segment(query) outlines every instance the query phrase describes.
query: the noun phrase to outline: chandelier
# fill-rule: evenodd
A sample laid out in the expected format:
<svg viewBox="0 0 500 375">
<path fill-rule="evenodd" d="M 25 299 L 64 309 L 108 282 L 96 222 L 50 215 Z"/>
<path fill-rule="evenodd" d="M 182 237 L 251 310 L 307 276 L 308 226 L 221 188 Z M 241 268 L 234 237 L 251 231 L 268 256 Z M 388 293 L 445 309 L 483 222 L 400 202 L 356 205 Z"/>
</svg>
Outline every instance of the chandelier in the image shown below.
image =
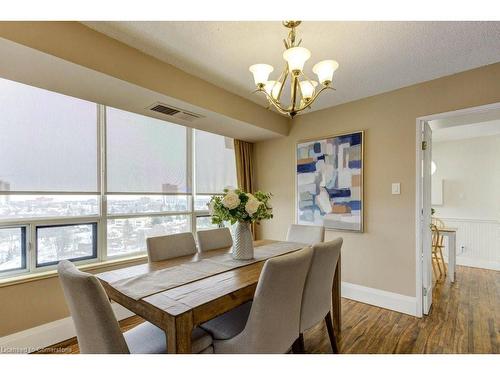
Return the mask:
<svg viewBox="0 0 500 375">
<path fill-rule="evenodd" d="M 262 92 L 267 98 L 270 104 L 274 106 L 280 113 L 287 115 L 292 118 L 297 114 L 310 106 L 322 92 L 328 89 L 333 89 L 332 84 L 333 74 L 340 64 L 333 60 L 327 60 L 321 61 L 314 65 L 312 70 L 316 74 L 321 85 L 318 88 L 318 82 L 309 79 L 304 72 L 304 64 L 310 58 L 311 54 L 309 50 L 300 46 L 302 40 L 296 41 L 296 27 L 300 25 L 301 21 L 284 21 L 283 25 L 290 29 L 287 39 L 283 41 L 286 49 L 283 53 L 283 57 L 286 62 L 284 69 L 277 80 L 269 80 L 269 75 L 274 69 L 271 65 L 265 64 L 253 64 L 249 69 L 253 74 L 254 79 L 257 89 L 253 92 Z M 290 102 L 287 106 L 282 101 L 282 94 L 283 88 L 290 75 Z"/>
</svg>

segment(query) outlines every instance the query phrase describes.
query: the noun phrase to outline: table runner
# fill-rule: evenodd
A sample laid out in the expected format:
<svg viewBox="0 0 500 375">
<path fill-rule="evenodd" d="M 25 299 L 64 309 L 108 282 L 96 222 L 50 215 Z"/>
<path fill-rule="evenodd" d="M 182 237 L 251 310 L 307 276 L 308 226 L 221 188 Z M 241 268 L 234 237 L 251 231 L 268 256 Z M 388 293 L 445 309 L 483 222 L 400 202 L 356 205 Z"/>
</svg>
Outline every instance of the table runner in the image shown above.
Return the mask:
<svg viewBox="0 0 500 375">
<path fill-rule="evenodd" d="M 188 262 L 160 270 L 118 280 L 110 283 L 111 286 L 127 296 L 136 300 L 188 283 L 244 266 L 301 249 L 307 245 L 293 242 L 276 242 L 269 244 L 255 247 L 254 253 L 255 255 L 254 259 L 248 260 L 234 260 L 230 253 L 220 254 L 209 258 L 205 258 L 197 261 Z"/>
</svg>

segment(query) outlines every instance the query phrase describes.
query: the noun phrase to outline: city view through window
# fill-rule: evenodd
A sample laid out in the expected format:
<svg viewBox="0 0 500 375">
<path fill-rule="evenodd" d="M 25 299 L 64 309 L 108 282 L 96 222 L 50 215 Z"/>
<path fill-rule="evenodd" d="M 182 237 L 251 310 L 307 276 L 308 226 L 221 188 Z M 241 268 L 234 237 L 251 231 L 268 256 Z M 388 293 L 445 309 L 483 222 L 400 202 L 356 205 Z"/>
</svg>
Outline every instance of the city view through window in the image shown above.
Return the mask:
<svg viewBox="0 0 500 375">
<path fill-rule="evenodd" d="M 146 252 L 146 237 L 213 228 L 207 206 L 211 194 L 221 193 L 225 187 L 236 187 L 236 172 L 233 139 L 85 101 L 7 80 L 0 79 L 0 131 L 3 139 L 10 139 L 0 149 L 0 277 L 11 273 L 34 271 L 38 268 L 53 265 L 62 259 L 94 261 Z M 99 138 L 104 138 L 105 163 L 99 159 Z M 98 116 L 101 110 L 106 116 Z"/>
</svg>

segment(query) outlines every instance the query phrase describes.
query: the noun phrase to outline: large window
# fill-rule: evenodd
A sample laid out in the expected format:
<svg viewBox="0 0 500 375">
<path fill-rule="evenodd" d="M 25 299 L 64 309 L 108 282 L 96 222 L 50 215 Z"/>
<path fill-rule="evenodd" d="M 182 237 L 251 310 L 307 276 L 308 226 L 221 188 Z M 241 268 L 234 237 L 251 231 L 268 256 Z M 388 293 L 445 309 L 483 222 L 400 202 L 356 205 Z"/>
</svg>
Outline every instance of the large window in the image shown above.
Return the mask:
<svg viewBox="0 0 500 375">
<path fill-rule="evenodd" d="M 236 172 L 234 146 L 233 139 L 202 131 L 196 129 L 195 134 L 195 150 L 196 160 L 195 164 L 196 172 L 196 190 L 198 194 L 211 194 L 220 193 L 224 188 L 229 187 L 236 188 Z"/>
<path fill-rule="evenodd" d="M 0 130 L 2 142 L 0 149 L 0 190 L 20 192 L 98 192 L 97 145 L 97 104 L 6 80 L 0 78 Z"/>
<path fill-rule="evenodd" d="M 155 119 L 107 107 L 106 112 L 107 136 L 107 192 L 163 193 L 187 193 L 187 128 Z"/>
<path fill-rule="evenodd" d="M 108 232 L 107 241 L 108 255 L 111 256 L 123 255 L 129 253 L 143 252 L 146 248 L 146 238 L 149 237 L 191 231 L 189 215 L 168 215 L 170 216 L 135 217 L 120 219 L 114 219 L 108 220 Z"/>
<path fill-rule="evenodd" d="M 209 217 L 207 204 L 212 194 L 221 194 L 224 188 L 237 186 L 233 139 L 51 92 L 0 78 L 0 133 L 3 141 L 0 150 L 0 278 L 22 272 L 34 272 L 53 268 L 62 258 L 78 262 L 93 262 L 145 253 L 147 237 L 213 228 Z"/>
<path fill-rule="evenodd" d="M 17 194 L 13 192 L 5 192 L 3 196 L 0 191 L 0 220 L 4 220 L 18 218 L 29 218 L 66 217 L 77 216 L 98 215 L 99 211 L 99 195 L 76 195 L 60 194 L 54 193 L 49 195 L 31 194 Z"/>
</svg>

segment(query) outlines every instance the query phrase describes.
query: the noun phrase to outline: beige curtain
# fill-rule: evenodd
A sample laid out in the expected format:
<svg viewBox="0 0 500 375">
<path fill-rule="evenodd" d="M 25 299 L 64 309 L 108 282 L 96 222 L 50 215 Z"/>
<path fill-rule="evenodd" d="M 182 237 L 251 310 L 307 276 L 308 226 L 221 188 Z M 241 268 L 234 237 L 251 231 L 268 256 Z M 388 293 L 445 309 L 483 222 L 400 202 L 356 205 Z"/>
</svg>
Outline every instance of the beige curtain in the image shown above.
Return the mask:
<svg viewBox="0 0 500 375">
<path fill-rule="evenodd" d="M 234 142 L 236 163 L 237 173 L 237 178 L 238 188 L 246 192 L 253 193 L 255 192 L 254 187 L 253 159 L 253 149 L 254 145 L 251 143 L 235 139 Z M 256 238 L 256 230 L 255 225 L 252 225 L 252 231 L 254 239 Z"/>
</svg>

